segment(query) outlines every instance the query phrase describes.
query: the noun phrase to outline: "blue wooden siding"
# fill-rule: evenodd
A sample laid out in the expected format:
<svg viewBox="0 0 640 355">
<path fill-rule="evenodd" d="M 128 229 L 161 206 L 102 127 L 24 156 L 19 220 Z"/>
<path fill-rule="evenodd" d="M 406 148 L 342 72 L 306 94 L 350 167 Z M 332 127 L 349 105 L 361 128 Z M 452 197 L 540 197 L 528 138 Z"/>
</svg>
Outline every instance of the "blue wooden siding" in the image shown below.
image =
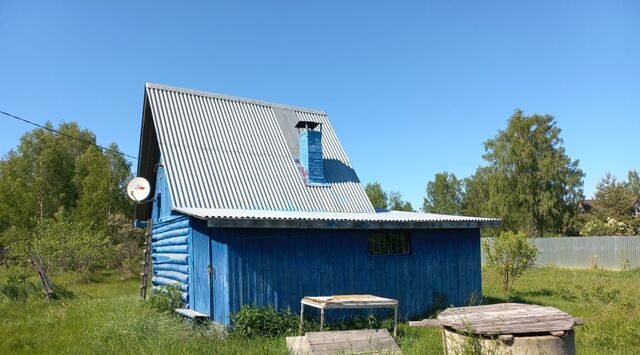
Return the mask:
<svg viewBox="0 0 640 355">
<path fill-rule="evenodd" d="M 229 278 L 228 245 L 224 239 L 220 229 L 212 229 L 211 233 L 215 236 L 211 240 L 211 247 L 214 270 L 214 278 L 213 297 L 214 301 L 213 320 L 223 325 L 230 326 L 229 316 Z"/>
<path fill-rule="evenodd" d="M 188 302 L 189 298 L 189 271 L 190 267 L 189 260 L 189 240 L 190 230 L 188 217 L 175 217 L 172 219 L 168 219 L 158 222 L 153 225 L 151 250 L 153 271 L 152 280 L 153 289 L 157 291 L 160 287 L 168 285 L 176 285 L 180 287 L 183 301 Z"/>
<path fill-rule="evenodd" d="M 207 268 L 211 263 L 211 254 L 210 241 L 207 230 L 206 222 L 193 218 L 191 219 L 192 257 L 192 267 L 191 300 L 190 305 L 192 309 L 201 313 L 211 316 L 211 308 L 212 304 L 211 295 L 211 280 Z"/>
<path fill-rule="evenodd" d="M 193 252 L 192 284 L 193 292 L 193 308 L 198 312 L 209 315 L 212 320 L 226 326 L 229 325 L 228 267 L 227 244 L 221 239 L 220 230 L 208 230 L 206 221 L 193 218 L 191 222 L 192 230 Z M 212 268 L 212 274 L 210 278 L 207 270 L 209 264 Z M 215 238 L 210 238 L 209 233 L 215 233 Z"/>
<path fill-rule="evenodd" d="M 165 168 L 162 164 L 158 164 L 157 167 L 154 195 L 154 199 L 151 203 L 153 204 L 151 217 L 154 222 L 156 222 L 172 218 L 173 213 L 171 209 L 172 205 L 172 201 L 169 187 L 167 183 Z"/>
<path fill-rule="evenodd" d="M 400 316 L 412 319 L 425 314 L 435 306 L 462 305 L 475 295 L 481 295 L 480 242 L 479 229 L 411 231 L 411 251 L 409 255 L 371 256 L 368 252 L 368 231 L 344 230 L 276 230 L 254 229 L 212 229 L 210 235 L 214 242 L 226 246 L 227 266 L 227 293 L 214 300 L 214 309 L 224 306 L 228 298 L 228 308 L 220 311 L 223 316 L 222 324 L 227 324 L 230 313 L 238 311 L 242 304 L 272 305 L 280 309 L 289 309 L 298 313 L 300 299 L 304 296 L 342 294 L 371 294 L 398 299 Z"/>
</svg>

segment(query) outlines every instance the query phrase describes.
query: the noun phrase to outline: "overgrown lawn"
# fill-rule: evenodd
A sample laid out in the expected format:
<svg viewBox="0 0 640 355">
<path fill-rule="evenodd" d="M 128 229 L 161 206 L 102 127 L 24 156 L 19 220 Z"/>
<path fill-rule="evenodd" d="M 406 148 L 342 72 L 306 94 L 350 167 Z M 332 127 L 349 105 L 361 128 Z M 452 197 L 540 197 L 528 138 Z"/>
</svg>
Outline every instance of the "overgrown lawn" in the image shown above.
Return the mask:
<svg viewBox="0 0 640 355">
<path fill-rule="evenodd" d="M 84 353 L 146 353 L 287 354 L 284 338 L 253 340 L 234 338 L 221 339 L 211 329 L 184 321 L 172 314 L 161 314 L 141 303 L 137 296 L 138 280 L 121 281 L 116 273 L 105 273 L 94 283 L 82 283 L 72 275 L 57 276 L 54 280 L 75 294 L 75 298 L 52 301 L 37 299 L 15 304 L 0 294 L 0 354 L 23 353 L 77 354 Z M 528 271 L 515 285 L 513 301 L 554 306 L 586 321 L 586 325 L 577 329 L 577 349 L 581 354 L 640 354 L 640 270 L 615 272 L 595 270 L 573 270 L 544 268 Z M 442 353 L 441 336 L 437 329 L 410 328 L 401 324 L 398 341 L 405 354 Z M 485 303 L 504 302 L 497 275 L 485 268 L 483 278 Z M 0 273 L 0 282 L 4 282 L 6 274 L 3 269 Z"/>
</svg>

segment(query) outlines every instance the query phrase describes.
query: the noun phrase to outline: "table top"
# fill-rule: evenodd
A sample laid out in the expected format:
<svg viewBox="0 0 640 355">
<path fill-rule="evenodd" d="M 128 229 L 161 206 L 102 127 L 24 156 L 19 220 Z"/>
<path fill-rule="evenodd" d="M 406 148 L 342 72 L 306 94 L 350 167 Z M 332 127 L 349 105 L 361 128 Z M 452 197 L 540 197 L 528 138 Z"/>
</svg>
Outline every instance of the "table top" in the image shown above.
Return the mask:
<svg viewBox="0 0 640 355">
<path fill-rule="evenodd" d="M 301 302 L 306 305 L 318 308 L 367 308 L 390 307 L 398 306 L 398 300 L 371 295 L 334 295 L 332 296 L 308 296 L 303 298 Z"/>
<path fill-rule="evenodd" d="M 580 320 L 575 318 L 570 315 L 555 308 L 536 305 L 513 303 L 478 306 L 449 308 L 438 315 L 438 319 L 443 326 L 452 328 L 457 331 L 481 335 L 518 334 L 547 333 L 571 330 Z"/>
</svg>

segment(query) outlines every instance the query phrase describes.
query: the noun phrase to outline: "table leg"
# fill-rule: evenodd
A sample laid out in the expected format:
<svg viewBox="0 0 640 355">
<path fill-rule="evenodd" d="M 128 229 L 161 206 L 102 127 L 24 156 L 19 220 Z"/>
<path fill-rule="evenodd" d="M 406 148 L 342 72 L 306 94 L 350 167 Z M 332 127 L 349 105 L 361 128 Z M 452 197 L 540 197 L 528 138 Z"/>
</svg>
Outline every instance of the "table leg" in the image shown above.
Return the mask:
<svg viewBox="0 0 640 355">
<path fill-rule="evenodd" d="M 303 335 L 304 316 L 304 305 L 305 304 L 301 303 L 300 308 L 300 318 L 299 331 L 299 335 Z"/>
<path fill-rule="evenodd" d="M 396 338 L 397 334 L 397 321 L 398 315 L 397 304 L 394 308 L 394 326 L 393 335 L 394 339 Z"/>
<path fill-rule="evenodd" d="M 320 329 L 321 333 L 323 331 L 324 323 L 324 308 L 321 308 L 320 311 Z"/>
</svg>

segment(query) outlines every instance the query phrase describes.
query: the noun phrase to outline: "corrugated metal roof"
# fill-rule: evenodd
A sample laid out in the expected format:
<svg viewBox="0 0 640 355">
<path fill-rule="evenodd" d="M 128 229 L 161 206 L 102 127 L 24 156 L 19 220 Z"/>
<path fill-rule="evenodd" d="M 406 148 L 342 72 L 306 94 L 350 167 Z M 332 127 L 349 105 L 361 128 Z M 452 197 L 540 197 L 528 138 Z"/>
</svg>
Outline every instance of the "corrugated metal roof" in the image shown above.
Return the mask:
<svg viewBox="0 0 640 355">
<path fill-rule="evenodd" d="M 215 218 L 238 219 L 308 220 L 345 221 L 367 221 L 371 222 L 380 221 L 386 221 L 401 222 L 405 221 L 414 222 L 499 222 L 499 219 L 475 217 L 470 217 L 416 212 L 394 211 L 388 211 L 368 213 L 342 213 L 320 212 L 288 211 L 244 210 L 214 209 L 192 208 L 177 208 L 176 211 L 206 219 Z"/>
<path fill-rule="evenodd" d="M 375 213 L 325 113 L 321 111 L 305 109 L 154 84 L 146 84 L 147 99 L 152 113 L 155 131 L 166 171 L 174 209 L 182 211 L 211 210 L 238 211 L 295 211 L 314 212 Z M 325 162 L 325 177 L 329 186 L 313 187 L 305 184 L 294 161 L 295 146 L 290 140 L 297 135 L 294 121 L 288 129 L 289 123 L 296 120 L 319 122 L 323 124 L 323 154 Z"/>
<path fill-rule="evenodd" d="M 176 211 L 203 219 L 228 221 L 239 220 L 256 221 L 260 220 L 271 221 L 296 221 L 319 222 L 356 222 L 371 228 L 378 228 L 389 223 L 400 223 L 408 226 L 413 223 L 415 227 L 459 228 L 470 227 L 496 227 L 500 225 L 499 219 L 425 213 L 413 212 L 389 211 L 366 213 L 307 212 L 299 211 L 278 211 L 213 209 L 191 208 L 180 208 Z M 343 226 L 354 227 L 350 224 L 342 225 L 338 224 L 330 224 L 337 229 Z M 309 224 L 310 228 L 323 226 L 316 224 Z M 233 226 L 241 226 L 237 224 Z"/>
</svg>

